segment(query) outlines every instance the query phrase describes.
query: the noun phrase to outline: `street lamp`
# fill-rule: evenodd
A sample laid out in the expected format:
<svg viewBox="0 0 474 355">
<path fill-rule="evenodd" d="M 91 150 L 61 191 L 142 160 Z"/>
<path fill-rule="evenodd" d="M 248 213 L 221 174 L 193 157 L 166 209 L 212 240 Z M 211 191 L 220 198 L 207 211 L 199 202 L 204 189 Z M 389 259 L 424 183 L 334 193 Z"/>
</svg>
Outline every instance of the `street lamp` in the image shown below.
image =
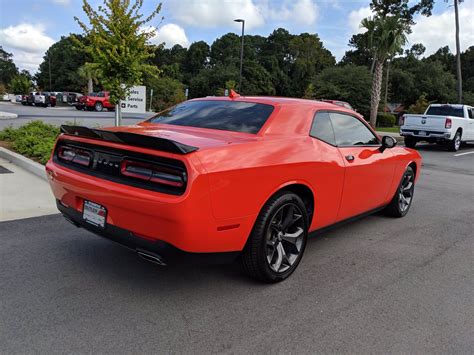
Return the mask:
<svg viewBox="0 0 474 355">
<path fill-rule="evenodd" d="M 239 93 L 242 94 L 242 72 L 243 60 L 244 40 L 244 34 L 245 20 L 241 19 L 236 19 L 233 21 L 242 23 L 242 29 L 241 44 L 240 63 L 240 67 L 239 86 Z"/>
</svg>

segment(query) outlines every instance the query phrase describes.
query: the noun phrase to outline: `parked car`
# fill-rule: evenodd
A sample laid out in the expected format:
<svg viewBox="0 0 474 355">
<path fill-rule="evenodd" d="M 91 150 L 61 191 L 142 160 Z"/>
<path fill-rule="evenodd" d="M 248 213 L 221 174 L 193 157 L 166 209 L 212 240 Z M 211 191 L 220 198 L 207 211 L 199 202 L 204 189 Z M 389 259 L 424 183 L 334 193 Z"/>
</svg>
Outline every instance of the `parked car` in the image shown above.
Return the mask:
<svg viewBox="0 0 474 355">
<path fill-rule="evenodd" d="M 66 98 L 66 101 L 68 105 L 74 106 L 79 110 L 83 108 L 76 106 L 79 104 L 79 100 L 83 95 L 79 93 L 73 92 L 68 92 L 64 94 Z"/>
<path fill-rule="evenodd" d="M 53 154 L 45 168 L 60 212 L 72 223 L 131 248 L 147 260 L 163 265 L 173 260 L 170 255 L 179 254 L 240 256 L 245 271 L 255 278 L 268 282 L 282 281 L 296 269 L 305 249 L 309 233 L 364 214 L 383 209 L 387 214 L 397 217 L 405 216 L 412 203 L 415 184 L 420 173 L 422 157 L 414 150 L 396 146 L 396 140 L 388 136 L 380 138 L 356 112 L 319 101 L 298 99 L 266 97 L 242 97 L 234 94 L 229 97 L 212 97 L 190 100 L 157 114 L 148 120 L 133 126 L 94 129 L 78 126 L 62 126 Z"/>
<path fill-rule="evenodd" d="M 27 95 L 22 95 L 22 99 L 21 101 L 22 105 L 27 105 L 31 106 L 34 105 L 34 97 L 35 93 L 33 92 L 32 92 Z"/>
<path fill-rule="evenodd" d="M 430 143 L 444 144 L 450 151 L 458 151 L 462 142 L 474 141 L 474 108 L 468 105 L 454 104 L 432 104 L 427 109 L 423 115 L 405 114 L 400 121 L 400 133 L 404 138 L 406 147 L 414 148 L 418 142 L 423 141 Z"/>
<path fill-rule="evenodd" d="M 348 103 L 344 101 L 337 100 L 321 99 L 320 100 L 320 101 L 329 103 L 334 104 L 339 106 L 344 107 L 350 110 L 353 110 L 352 106 Z"/>
<path fill-rule="evenodd" d="M 15 102 L 17 102 L 21 103 L 22 101 L 22 95 L 16 95 L 15 98 Z"/>
<path fill-rule="evenodd" d="M 49 92 L 34 92 L 32 96 L 33 96 L 33 101 L 35 106 L 48 107 L 48 106 L 55 107 L 56 105 L 56 97 Z"/>
<path fill-rule="evenodd" d="M 110 111 L 114 111 L 114 106 L 109 100 L 109 93 L 104 91 L 96 93 L 90 93 L 79 98 L 77 104 L 75 105 L 76 109 L 81 110 L 85 109 L 88 110 L 94 110 L 98 112 L 102 111 L 104 108 Z"/>
</svg>

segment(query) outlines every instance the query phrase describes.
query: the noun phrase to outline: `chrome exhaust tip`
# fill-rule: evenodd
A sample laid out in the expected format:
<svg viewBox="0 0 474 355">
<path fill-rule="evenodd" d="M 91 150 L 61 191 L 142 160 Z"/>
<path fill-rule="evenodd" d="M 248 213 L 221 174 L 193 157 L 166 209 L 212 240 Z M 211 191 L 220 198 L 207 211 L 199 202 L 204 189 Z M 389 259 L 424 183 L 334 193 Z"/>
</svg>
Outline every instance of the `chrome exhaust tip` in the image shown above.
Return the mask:
<svg viewBox="0 0 474 355">
<path fill-rule="evenodd" d="M 142 250 L 137 250 L 137 252 L 138 256 L 145 260 L 150 262 L 161 266 L 165 266 L 167 265 L 163 258 L 160 255 L 146 251 Z"/>
</svg>

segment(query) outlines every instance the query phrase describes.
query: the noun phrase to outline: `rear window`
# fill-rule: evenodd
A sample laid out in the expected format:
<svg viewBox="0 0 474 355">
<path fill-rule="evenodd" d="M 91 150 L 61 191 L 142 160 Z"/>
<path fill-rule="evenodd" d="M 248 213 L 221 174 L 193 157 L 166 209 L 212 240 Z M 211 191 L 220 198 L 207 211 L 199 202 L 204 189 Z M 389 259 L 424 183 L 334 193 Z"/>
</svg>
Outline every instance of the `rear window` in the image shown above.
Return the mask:
<svg viewBox="0 0 474 355">
<path fill-rule="evenodd" d="M 227 101 L 209 100 L 207 101 L 191 101 L 185 102 L 159 113 L 150 119 L 149 122 L 176 125 L 222 130 L 257 134 L 273 111 L 274 107 L 271 105 L 248 102 L 237 102 Z"/>
<path fill-rule="evenodd" d="M 434 115 L 447 116 L 464 117 L 463 107 L 455 107 L 447 105 L 445 106 L 432 106 L 427 110 L 426 115 Z"/>
</svg>

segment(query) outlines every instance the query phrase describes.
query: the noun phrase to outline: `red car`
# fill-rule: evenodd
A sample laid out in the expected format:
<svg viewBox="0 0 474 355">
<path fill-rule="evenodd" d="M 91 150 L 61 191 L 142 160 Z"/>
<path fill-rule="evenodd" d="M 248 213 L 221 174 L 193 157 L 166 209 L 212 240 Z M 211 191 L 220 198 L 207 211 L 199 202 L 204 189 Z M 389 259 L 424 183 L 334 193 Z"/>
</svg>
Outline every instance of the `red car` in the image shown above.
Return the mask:
<svg viewBox="0 0 474 355">
<path fill-rule="evenodd" d="M 407 213 L 412 202 L 415 183 L 420 173 L 421 157 L 415 150 L 396 146 L 396 140 L 387 136 L 380 139 L 361 117 L 353 111 L 323 102 L 299 99 L 263 97 L 234 97 L 215 97 L 190 100 L 162 112 L 144 122 L 131 126 L 95 129 L 77 126 L 63 126 L 51 158 L 46 167 L 58 208 L 70 222 L 129 247 L 148 260 L 165 265 L 170 259 L 167 255 L 186 252 L 195 256 L 210 253 L 222 255 L 240 255 L 244 269 L 251 275 L 268 283 L 285 279 L 295 270 L 303 254 L 309 233 L 348 219 L 382 209 L 392 216 L 401 217 Z"/>
<path fill-rule="evenodd" d="M 89 93 L 88 95 L 80 96 L 75 104 L 76 109 L 81 110 L 94 110 L 100 113 L 104 108 L 110 111 L 113 111 L 115 107 L 109 100 L 109 92 L 99 92 L 97 93 Z"/>
</svg>

